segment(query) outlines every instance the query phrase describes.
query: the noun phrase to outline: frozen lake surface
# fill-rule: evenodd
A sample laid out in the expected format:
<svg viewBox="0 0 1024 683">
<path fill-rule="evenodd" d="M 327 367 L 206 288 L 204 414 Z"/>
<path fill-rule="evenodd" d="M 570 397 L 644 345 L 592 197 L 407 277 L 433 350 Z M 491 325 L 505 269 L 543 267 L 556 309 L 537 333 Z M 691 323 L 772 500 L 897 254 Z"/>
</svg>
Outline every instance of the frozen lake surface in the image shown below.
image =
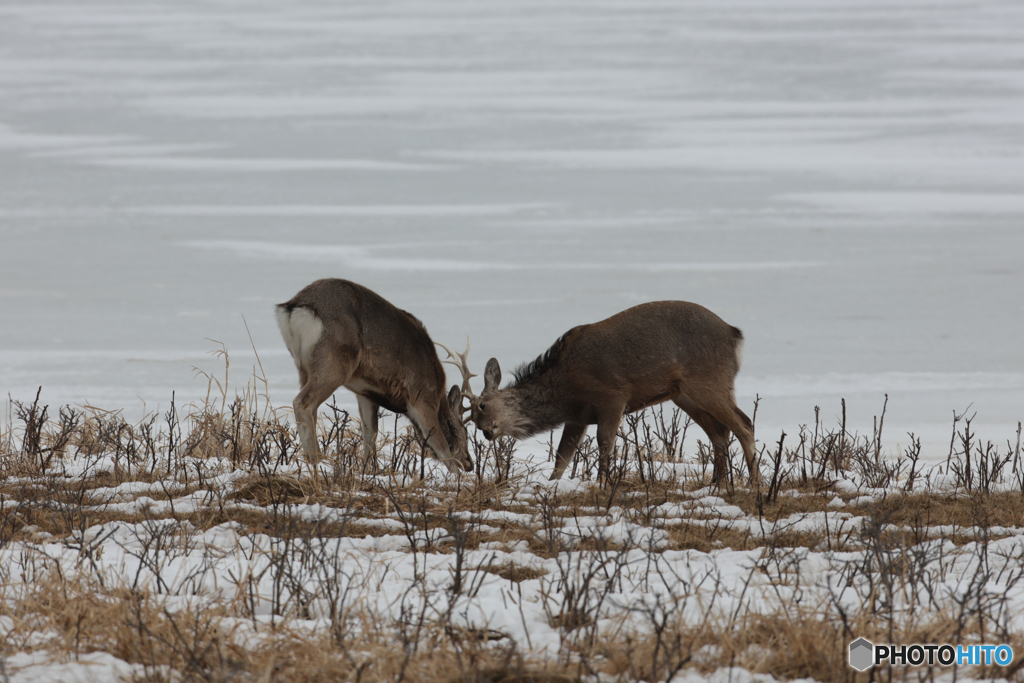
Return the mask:
<svg viewBox="0 0 1024 683">
<path fill-rule="evenodd" d="M 317 277 L 355 279 L 422 318 L 435 339 L 458 347 L 471 335 L 476 368 L 493 355 L 508 369 L 539 354 L 570 326 L 600 319 L 639 302 L 662 299 L 695 300 L 744 330 L 747 341 L 737 397 L 748 413 L 759 394 L 758 435 L 766 442 L 813 420 L 815 404 L 830 425 L 846 397 L 852 427 L 869 432 L 888 392 L 887 444 L 900 443 L 908 430 L 924 436 L 930 457 L 945 457 L 952 414 L 972 406 L 981 437 L 1004 443 L 1024 415 L 1024 5 L 1012 0 L 886 3 L 844 2 L 462 2 L 131 2 L 35 3 L 13 0 L 0 7 L 0 391 L 27 401 L 41 384 L 44 402 L 89 404 L 138 414 L 203 398 L 207 383 L 192 368 L 218 371 L 215 338 L 231 352 L 232 383 L 245 384 L 258 350 L 274 404 L 290 405 L 298 379 L 273 320 L 272 307 Z M 341 390 L 338 404 L 354 409 L 353 396 Z"/>
</svg>

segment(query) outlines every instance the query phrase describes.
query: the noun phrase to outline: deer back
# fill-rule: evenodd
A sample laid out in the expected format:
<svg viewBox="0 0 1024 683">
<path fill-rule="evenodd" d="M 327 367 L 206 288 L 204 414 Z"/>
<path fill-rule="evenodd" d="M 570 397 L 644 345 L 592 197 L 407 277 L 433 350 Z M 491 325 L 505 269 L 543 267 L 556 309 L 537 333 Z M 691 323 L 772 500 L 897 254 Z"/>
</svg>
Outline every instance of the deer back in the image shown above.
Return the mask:
<svg viewBox="0 0 1024 683">
<path fill-rule="evenodd" d="M 351 381 L 377 387 L 384 395 L 381 404 L 394 411 L 408 400 L 416 402 L 426 399 L 436 409 L 444 395 L 445 375 L 431 340 L 421 321 L 365 287 L 343 279 L 323 279 L 311 283 L 280 308 L 294 315 L 300 308 L 311 312 L 322 325 L 322 332 L 316 344 L 332 351 L 340 351 L 357 357 L 357 366 Z M 332 355 L 313 351 L 313 355 L 323 357 Z"/>
<path fill-rule="evenodd" d="M 678 301 L 662 301 L 642 304 L 595 323 L 572 328 L 537 360 L 516 370 L 514 386 L 544 379 L 573 389 L 585 389 L 589 385 L 624 387 L 660 378 L 671 377 L 696 382 L 717 381 L 726 376 L 732 380 L 739 368 L 739 350 L 743 334 L 709 310 L 697 304 Z"/>
</svg>

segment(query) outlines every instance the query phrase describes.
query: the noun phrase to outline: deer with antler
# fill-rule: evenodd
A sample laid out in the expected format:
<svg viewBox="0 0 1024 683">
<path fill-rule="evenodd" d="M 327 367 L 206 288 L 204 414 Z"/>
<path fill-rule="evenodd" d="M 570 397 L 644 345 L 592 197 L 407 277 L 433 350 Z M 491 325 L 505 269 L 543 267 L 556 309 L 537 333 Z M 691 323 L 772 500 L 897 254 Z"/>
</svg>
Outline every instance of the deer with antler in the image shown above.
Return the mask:
<svg viewBox="0 0 1024 683">
<path fill-rule="evenodd" d="M 676 300 L 641 304 L 599 322 L 571 328 L 537 359 L 514 370 L 512 384 L 500 389 L 501 369 L 495 357 L 486 362 L 483 391 L 478 397 L 469 392 L 467 358 L 447 352 L 463 370 L 463 394 L 469 398 L 470 417 L 488 440 L 506 435 L 519 440 L 564 424 L 551 479 L 561 478 L 589 424 L 596 424 L 601 473 L 607 473 L 622 415 L 671 400 L 706 432 L 715 450 L 713 480 L 720 484 L 727 474 L 729 432 L 740 442 L 752 484 L 760 480 L 751 421 L 734 400 L 734 379 L 740 367 L 743 333 L 700 305 Z"/>
<path fill-rule="evenodd" d="M 342 385 L 356 394 L 362 427 L 364 454 L 369 462 L 375 455 L 379 407 L 408 416 L 425 439 L 433 454 L 452 471 L 471 470 L 473 465 L 468 449 L 466 427 L 462 419 L 462 393 L 457 385 L 445 397 L 445 373 L 423 322 L 361 285 L 343 279 L 322 279 L 309 284 L 290 300 L 277 306 L 276 316 L 284 341 L 298 369 L 301 389 L 292 403 L 302 448 L 315 461 L 322 456 L 315 432 L 317 408 Z"/>
</svg>

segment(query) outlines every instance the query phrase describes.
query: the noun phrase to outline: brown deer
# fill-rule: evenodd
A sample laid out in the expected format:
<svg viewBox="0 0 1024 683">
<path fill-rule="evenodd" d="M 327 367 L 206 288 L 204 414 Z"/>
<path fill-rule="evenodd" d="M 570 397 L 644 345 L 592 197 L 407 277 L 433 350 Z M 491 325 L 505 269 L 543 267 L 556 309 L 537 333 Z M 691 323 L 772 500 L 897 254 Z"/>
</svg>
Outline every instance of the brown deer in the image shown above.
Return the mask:
<svg viewBox="0 0 1024 683">
<path fill-rule="evenodd" d="M 277 306 L 276 314 L 281 333 L 298 369 L 301 389 L 292 405 L 303 451 L 316 461 L 321 455 L 315 432 L 317 408 L 342 385 L 356 394 L 362 427 L 364 453 L 369 463 L 374 459 L 379 407 L 408 416 L 424 437 L 432 452 L 452 471 L 473 469 L 468 449 L 466 428 L 461 418 L 462 393 L 457 385 L 445 396 L 445 374 L 433 344 L 422 322 L 361 285 L 341 279 L 322 279 L 311 283 L 287 302 Z"/>
<path fill-rule="evenodd" d="M 564 424 L 551 479 L 560 479 L 588 426 L 596 423 L 601 473 L 607 473 L 622 415 L 670 400 L 683 410 L 706 432 L 715 449 L 713 480 L 720 484 L 727 474 L 729 433 L 735 434 L 741 445 L 752 484 L 760 481 L 752 423 L 734 402 L 734 379 L 740 367 L 743 338 L 741 331 L 700 305 L 676 300 L 641 304 L 599 322 L 571 328 L 537 359 L 514 370 L 514 382 L 500 390 L 501 370 L 495 357 L 487 362 L 484 374 L 485 386 L 478 398 L 467 391 L 469 372 L 461 355 L 465 394 L 469 396 L 471 418 L 487 439 L 505 436 L 522 439 Z"/>
</svg>

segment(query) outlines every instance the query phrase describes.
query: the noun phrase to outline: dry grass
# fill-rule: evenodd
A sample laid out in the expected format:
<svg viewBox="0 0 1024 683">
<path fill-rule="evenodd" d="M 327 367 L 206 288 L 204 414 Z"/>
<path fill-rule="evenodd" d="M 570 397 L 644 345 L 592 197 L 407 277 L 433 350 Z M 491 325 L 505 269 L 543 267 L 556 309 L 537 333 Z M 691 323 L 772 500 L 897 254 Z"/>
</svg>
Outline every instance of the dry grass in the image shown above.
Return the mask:
<svg viewBox="0 0 1024 683">
<path fill-rule="evenodd" d="M 963 528 L 980 526 L 986 528 L 998 526 L 1019 528 L 1024 527 L 1024 497 L 1017 490 L 969 495 L 915 493 L 911 494 L 899 493 L 868 504 L 846 508 L 850 512 L 883 517 L 893 524 L 913 526 L 950 526 Z"/>
<path fill-rule="evenodd" d="M 5 569 L 0 614 L 14 622 L 0 655 L 40 649 L 65 658 L 99 650 L 139 666 L 138 681 L 203 680 L 313 681 L 336 680 L 468 683 L 566 683 L 617 675 L 623 680 L 666 680 L 683 667 L 707 673 L 731 665 L 789 680 L 806 677 L 821 681 L 869 680 L 846 667 L 846 645 L 857 635 L 883 642 L 978 642 L 998 638 L 1024 646 L 980 578 L 958 612 L 950 607 L 905 615 L 893 606 L 916 590 L 936 558 L 926 554 L 932 527 L 952 527 L 951 540 L 983 549 L 1003 533 L 988 530 L 1024 527 L 1024 485 L 1008 491 L 1016 472 L 985 459 L 986 473 L 967 474 L 975 448 L 967 437 L 955 489 L 913 489 L 915 476 L 876 457 L 878 441 L 818 430 L 794 447 L 762 452 L 766 482 L 758 491 L 730 485 L 716 494 L 746 514 L 742 525 L 708 507 L 694 507 L 691 516 L 664 518 L 658 510 L 706 496 L 706 463 L 683 473 L 675 464 L 686 437 L 662 415 L 647 429 L 642 420 L 626 424 L 624 464 L 605 482 L 562 493 L 536 492 L 525 475 L 502 469 L 498 444 L 474 444 L 478 472 L 447 488 L 432 488 L 419 478 L 423 447 L 410 430 L 384 438 L 376 475 L 365 475 L 357 424 L 336 410 L 321 432 L 326 458 L 315 468 L 300 457 L 294 432 L 271 412 L 258 413 L 250 396 L 215 410 L 203 407 L 180 421 L 174 414 L 129 425 L 118 413 L 64 409 L 52 418 L 40 401 L 14 409 L 21 426 L 0 432 L 0 548 L 43 541 L 81 548 L 74 570 L 41 557 L 23 557 L 21 567 Z M 257 535 L 309 550 L 324 538 L 406 537 L 409 553 L 462 559 L 485 543 L 522 549 L 547 562 L 545 570 L 510 561 L 462 566 L 453 595 L 472 590 L 475 575 L 496 575 L 515 587 L 540 584 L 550 622 L 561 634 L 559 657 L 536 658 L 504 633 L 458 627 L 449 616 L 385 618 L 357 602 L 313 628 L 300 594 L 275 602 L 273 615 L 257 614 L 241 592 L 231 602 L 177 595 L 117 582 L 90 568 L 97 560 L 89 531 L 115 522 L 133 527 L 169 523 L 159 543 L 185 548 L 198 533 L 229 523 L 240 537 Z M 611 589 L 628 571 L 618 558 L 641 549 L 655 565 L 664 551 L 748 551 L 760 558 L 751 569 L 784 597 L 799 589 L 799 558 L 824 548 L 856 554 L 862 563 L 836 561 L 832 574 L 867 584 L 858 610 L 780 599 L 769 609 L 712 610 L 697 624 L 683 616 L 695 594 L 676 595 L 653 606 L 631 605 L 613 626 L 600 617 Z M 840 508 L 855 519 L 843 536 L 777 525 L 780 520 L 833 514 L 836 471 L 888 484 L 886 496 Z M 603 525 L 622 521 L 663 534 L 657 545 L 603 535 Z M 585 444 L 578 474 L 594 480 L 594 452 Z M 331 514 L 313 521 L 298 514 L 307 505 Z M 174 501 L 203 492 L 205 503 L 188 508 Z M 323 590 L 331 580 L 325 570 L 307 581 Z M 574 525 L 581 517 L 604 520 L 596 526 Z M 154 500 L 149 507 L 130 504 L 144 497 Z"/>
<path fill-rule="evenodd" d="M 758 516 L 768 522 L 773 522 L 797 514 L 834 511 L 828 505 L 837 496 L 833 493 L 822 494 L 817 491 L 803 492 L 797 496 L 781 496 L 773 499 L 759 508 L 758 499 L 759 492 L 747 490 L 734 489 L 723 493 L 722 496 L 725 501 L 742 509 L 745 514 L 752 516 Z"/>
<path fill-rule="evenodd" d="M 167 597 L 123 588 L 109 588 L 95 581 L 65 575 L 53 567 L 0 609 L 0 616 L 10 616 L 15 624 L 2 648 L 8 652 L 41 649 L 70 657 L 100 650 L 142 668 L 135 681 L 201 680 L 214 681 L 245 679 L 275 681 L 395 680 L 420 681 L 452 680 L 465 681 L 567 681 L 575 678 L 520 658 L 514 650 L 432 627 L 424 631 L 417 651 L 407 654 L 388 632 L 371 623 L 357 624 L 362 633 L 352 639 L 357 647 L 341 647 L 331 635 L 285 624 L 263 632 L 254 647 L 244 647 L 243 627 L 222 608 L 210 608 L 201 601 L 191 607 L 169 609 Z M 168 677 L 166 666 L 176 673 Z"/>
</svg>

